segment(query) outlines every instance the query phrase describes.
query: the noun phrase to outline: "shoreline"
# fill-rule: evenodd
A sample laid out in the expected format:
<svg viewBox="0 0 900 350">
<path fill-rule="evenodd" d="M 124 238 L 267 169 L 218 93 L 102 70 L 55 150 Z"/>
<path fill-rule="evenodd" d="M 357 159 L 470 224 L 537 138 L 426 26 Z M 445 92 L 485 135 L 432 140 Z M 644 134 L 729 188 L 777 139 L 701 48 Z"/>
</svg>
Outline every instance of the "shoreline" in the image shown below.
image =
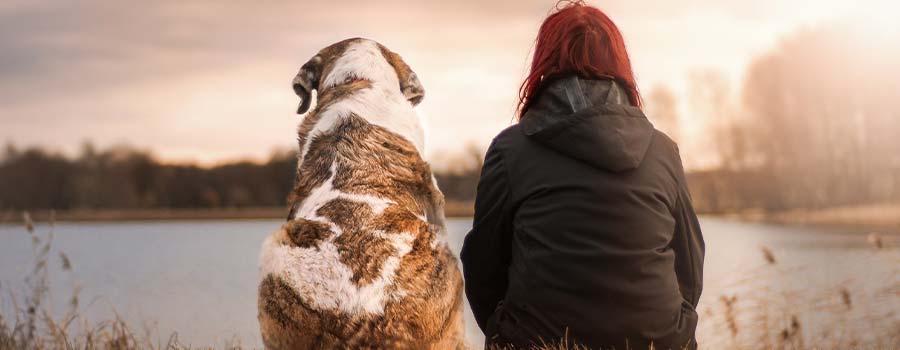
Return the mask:
<svg viewBox="0 0 900 350">
<path fill-rule="evenodd" d="M 98 222 L 121 221 L 167 221 L 190 220 L 271 220 L 278 219 L 283 220 L 287 217 L 289 210 L 285 207 L 250 207 L 246 208 L 195 208 L 173 209 L 169 208 L 149 209 L 84 209 L 51 211 L 46 209 L 28 211 L 32 219 L 37 222 L 46 222 L 52 219 L 56 222 Z M 470 217 L 474 214 L 473 202 L 466 202 L 448 201 L 445 206 L 445 216 L 450 217 Z M 23 223 L 23 211 L 4 210 L 0 212 L 0 224 L 18 224 Z"/>
<path fill-rule="evenodd" d="M 873 203 L 861 205 L 831 207 L 818 209 L 797 209 L 775 212 L 767 212 L 760 210 L 749 210 L 737 213 L 707 214 L 709 216 L 748 222 L 795 226 L 822 227 L 856 229 L 861 229 L 871 231 L 880 231 L 886 233 L 900 233 L 900 203 Z"/>
<path fill-rule="evenodd" d="M 733 213 L 710 213 L 699 215 L 747 222 L 799 226 L 837 227 L 881 231 L 888 233 L 900 233 L 900 203 L 873 204 L 817 209 L 799 209 L 777 212 L 767 212 L 759 210 L 749 210 Z M 52 218 L 57 222 L 151 221 L 206 220 L 266 220 L 285 219 L 289 210 L 284 207 L 253 207 L 249 208 L 213 208 L 179 209 L 105 209 L 98 210 L 86 209 L 59 211 L 41 210 L 30 211 L 31 218 L 38 222 L 46 222 Z M 449 218 L 469 218 L 474 214 L 473 201 L 448 201 L 445 206 L 445 215 Z M 0 224 L 13 224 L 22 223 L 22 211 L 0 211 Z"/>
</svg>

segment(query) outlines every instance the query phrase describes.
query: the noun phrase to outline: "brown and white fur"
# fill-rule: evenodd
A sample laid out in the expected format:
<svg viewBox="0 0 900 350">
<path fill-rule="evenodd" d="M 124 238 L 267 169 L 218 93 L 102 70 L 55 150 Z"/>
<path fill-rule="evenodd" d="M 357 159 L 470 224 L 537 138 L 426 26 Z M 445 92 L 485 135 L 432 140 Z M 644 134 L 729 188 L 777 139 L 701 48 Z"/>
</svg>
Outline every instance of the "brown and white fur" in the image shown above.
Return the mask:
<svg viewBox="0 0 900 350">
<path fill-rule="evenodd" d="M 462 281 L 456 259 L 445 241 L 443 197 L 434 180 L 428 163 L 423 159 L 424 134 L 421 122 L 413 107 L 421 101 L 425 93 L 415 74 L 397 55 L 375 41 L 357 38 L 341 41 L 324 49 L 302 66 L 293 83 L 301 102 L 298 114 L 307 112 L 313 90 L 318 90 L 316 108 L 306 115 L 297 132 L 300 149 L 296 184 L 289 198 L 291 211 L 287 223 L 265 240 L 260 256 L 259 319 L 264 345 L 270 349 L 369 348 L 448 349 L 463 348 Z"/>
</svg>

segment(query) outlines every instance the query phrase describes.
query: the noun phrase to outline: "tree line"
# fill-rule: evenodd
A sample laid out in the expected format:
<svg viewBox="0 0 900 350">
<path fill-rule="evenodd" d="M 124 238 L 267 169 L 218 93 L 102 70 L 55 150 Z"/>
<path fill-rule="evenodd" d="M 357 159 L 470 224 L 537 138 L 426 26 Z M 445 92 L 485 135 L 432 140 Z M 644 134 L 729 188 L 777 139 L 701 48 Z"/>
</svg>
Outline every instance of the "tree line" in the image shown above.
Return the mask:
<svg viewBox="0 0 900 350">
<path fill-rule="evenodd" d="M 20 150 L 9 144 L 0 157 L 0 210 L 71 209 L 220 208 L 269 207 L 286 205 L 286 199 L 293 186 L 297 161 L 295 152 L 274 152 L 267 161 L 260 163 L 245 161 L 206 167 L 194 165 L 168 164 L 158 161 L 148 152 L 122 146 L 99 151 L 87 144 L 77 157 L 68 157 L 36 148 Z M 435 174 L 448 200 L 467 201 L 473 199 L 480 163 L 475 163 L 464 168 L 452 167 L 445 172 Z"/>
<path fill-rule="evenodd" d="M 752 60 L 747 69 L 740 94 L 732 94 L 724 77 L 714 72 L 695 72 L 690 78 L 687 102 L 695 113 L 699 111 L 710 130 L 701 139 L 711 153 L 718 154 L 718 167 L 689 174 L 689 180 L 695 203 L 703 212 L 732 212 L 747 209 L 774 211 L 800 208 L 809 209 L 900 201 L 900 99 L 897 95 L 897 85 L 900 80 L 900 45 L 860 23 L 842 22 L 799 31 L 784 38 L 776 48 Z M 665 115 L 673 116 L 676 102 L 664 88 L 651 92 L 648 104 Z M 671 124 L 673 118 L 663 118 L 661 125 Z"/>
<path fill-rule="evenodd" d="M 35 148 L 20 151 L 8 145 L 0 165 L 0 209 L 87 209 L 192 208 L 267 206 L 281 205 L 292 184 L 296 160 L 290 153 L 275 153 L 266 163 L 239 162 L 207 168 L 191 165 L 163 164 L 146 152 L 126 147 L 115 147 L 101 152 L 87 145 L 78 157 L 70 158 Z"/>
</svg>

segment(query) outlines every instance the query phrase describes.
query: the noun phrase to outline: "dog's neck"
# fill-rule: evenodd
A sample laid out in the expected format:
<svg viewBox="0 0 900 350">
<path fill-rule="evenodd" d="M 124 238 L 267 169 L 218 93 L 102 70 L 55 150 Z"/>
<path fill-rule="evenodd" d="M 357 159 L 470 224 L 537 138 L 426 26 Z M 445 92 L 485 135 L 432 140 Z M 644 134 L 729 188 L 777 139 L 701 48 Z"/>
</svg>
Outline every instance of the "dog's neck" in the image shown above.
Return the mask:
<svg viewBox="0 0 900 350">
<path fill-rule="evenodd" d="M 362 80 L 343 84 L 339 84 L 323 92 L 318 103 L 321 107 L 309 114 L 304 118 L 312 118 L 302 123 L 313 123 L 310 130 L 303 135 L 302 126 L 300 138 L 303 142 L 300 146 L 300 166 L 304 160 L 313 140 L 318 136 L 329 132 L 345 118 L 354 115 L 374 125 L 381 127 L 406 139 L 416 148 L 420 156 L 424 158 L 424 144 L 425 136 L 421 118 L 411 104 L 405 98 L 397 86 L 387 86 L 366 80 Z"/>
</svg>

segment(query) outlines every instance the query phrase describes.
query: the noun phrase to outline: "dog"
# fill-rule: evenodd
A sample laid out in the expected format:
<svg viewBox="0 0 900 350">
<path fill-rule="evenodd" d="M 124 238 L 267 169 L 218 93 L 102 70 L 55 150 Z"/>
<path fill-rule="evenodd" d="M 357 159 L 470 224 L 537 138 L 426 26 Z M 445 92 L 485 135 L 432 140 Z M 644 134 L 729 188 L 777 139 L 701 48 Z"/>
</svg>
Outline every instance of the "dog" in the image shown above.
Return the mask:
<svg viewBox="0 0 900 350">
<path fill-rule="evenodd" d="M 424 99 L 424 90 L 416 75 L 400 56 L 374 41 L 357 37 L 329 45 L 304 64 L 292 82 L 295 93 L 300 97 L 299 114 L 307 113 L 298 129 L 299 154 L 295 185 L 289 197 L 290 212 L 287 222 L 265 240 L 260 254 L 259 323 L 264 344 L 267 349 L 376 348 L 403 349 L 463 349 L 462 279 L 457 260 L 447 245 L 443 210 L 444 198 L 424 157 L 424 129 L 413 107 Z M 309 113 L 313 90 L 317 93 L 316 107 Z"/>
</svg>

